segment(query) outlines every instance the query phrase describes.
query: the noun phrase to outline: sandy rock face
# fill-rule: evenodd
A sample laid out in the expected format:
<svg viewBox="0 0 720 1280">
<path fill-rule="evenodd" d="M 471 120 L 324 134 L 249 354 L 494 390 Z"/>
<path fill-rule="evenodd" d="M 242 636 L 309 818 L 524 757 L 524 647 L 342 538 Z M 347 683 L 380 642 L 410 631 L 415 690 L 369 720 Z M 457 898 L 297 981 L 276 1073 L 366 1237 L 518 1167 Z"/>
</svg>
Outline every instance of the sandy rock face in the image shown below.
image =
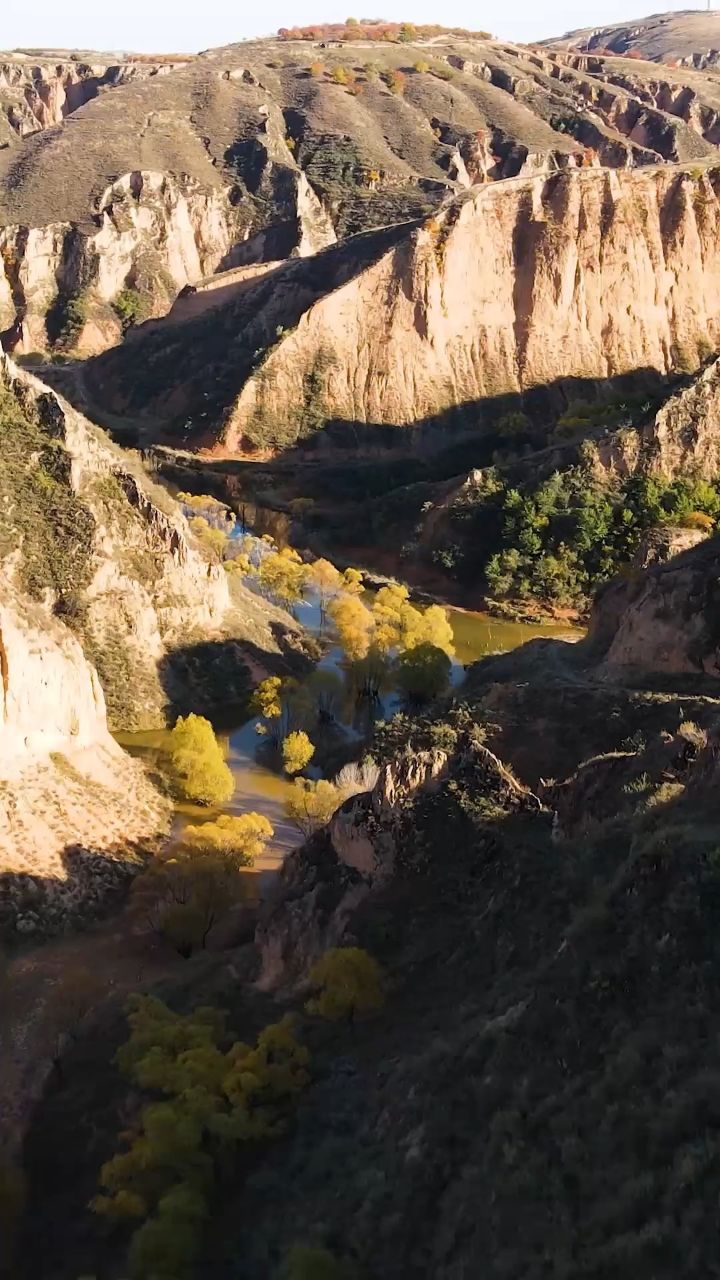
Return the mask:
<svg viewBox="0 0 720 1280">
<path fill-rule="evenodd" d="M 153 847 L 170 826 L 170 806 L 149 781 L 141 764 L 125 754 L 108 733 L 103 693 L 95 670 L 87 661 L 77 640 L 62 623 L 53 621 L 43 610 L 23 605 L 6 587 L 0 597 L 0 934 L 6 933 L 37 934 L 61 929 L 78 918 L 91 916 L 136 868 L 137 849 Z"/>
<path fill-rule="evenodd" d="M 258 373 L 249 378 L 224 426 L 227 445 L 238 445 L 246 428 L 274 415 L 290 415 L 306 397 L 305 379 L 312 370 L 318 411 L 330 418 L 404 424 L 494 395 L 522 391 L 570 377 L 598 379 L 645 368 L 667 373 L 681 363 L 697 368 L 708 345 L 719 342 L 720 226 L 720 171 L 698 181 L 668 172 L 623 174 L 587 171 L 482 189 L 421 226 L 375 264 L 308 308 L 294 332 L 275 346 Z"/>
<path fill-rule="evenodd" d="M 653 422 L 642 432 L 641 445 L 643 460 L 651 472 L 672 476 L 689 472 L 714 480 L 720 472 L 720 361 L 715 360 L 698 377 L 689 388 L 683 390 L 669 400 L 658 413 Z"/>
<path fill-rule="evenodd" d="M 0 600 L 0 674 L 2 681 L 2 698 L 0 702 L 0 778 L 10 777 L 28 763 L 66 747 L 83 748 L 100 742 L 109 748 L 113 743 L 107 732 L 104 697 L 95 671 L 85 660 L 80 644 L 63 626 L 53 625 L 38 609 L 34 621 L 29 613 L 23 618 L 10 600 Z"/>
<path fill-rule="evenodd" d="M 696 176 L 664 169 L 620 172 L 588 169 L 477 187 L 422 223 L 379 231 L 276 270 L 271 290 L 260 280 L 215 315 L 229 345 L 219 350 L 196 324 L 148 334 L 148 347 L 110 353 L 97 375 L 115 403 L 163 417 L 179 402 L 192 415 L 201 358 L 216 371 L 217 384 L 197 409 L 217 415 L 211 434 L 231 450 L 269 442 L 281 423 L 284 443 L 331 421 L 404 425 L 466 408 L 474 423 L 478 400 L 566 383 L 568 379 L 601 380 L 640 371 L 695 371 L 720 340 L 720 169 Z M 152 356 L 152 373 L 144 384 L 142 406 L 132 388 L 128 362 Z M 249 358 L 265 348 L 265 359 Z"/>
<path fill-rule="evenodd" d="M 165 313 L 179 290 L 230 265 L 245 254 L 250 262 L 265 252 L 256 235 L 249 250 L 243 239 L 247 234 L 226 189 L 206 186 L 187 176 L 178 177 L 153 171 L 137 171 L 123 175 L 100 196 L 90 220 L 98 228 L 92 232 L 68 223 L 54 223 L 35 228 L 8 226 L 0 229 L 0 333 L 8 350 L 22 354 L 45 349 L 55 341 L 62 326 L 62 312 L 69 299 L 81 298 L 85 318 L 71 345 L 82 355 L 103 350 L 121 337 L 121 325 L 112 305 L 126 289 L 141 295 L 146 315 Z M 292 200 L 288 202 L 289 221 L 285 241 L 292 255 L 305 257 L 336 241 L 332 222 L 304 174 L 295 175 Z M 272 232 L 267 232 L 268 253 L 272 247 Z"/>
<path fill-rule="evenodd" d="M 67 472 L 67 489 L 86 511 L 90 530 L 85 583 L 74 583 L 83 617 L 80 631 L 84 653 L 97 669 L 104 688 L 113 730 L 164 725 L 169 701 L 186 699 L 195 670 L 199 684 L 192 685 L 198 710 L 210 705 L 209 689 L 215 679 L 225 688 L 224 697 L 232 697 L 233 670 L 239 685 L 247 679 L 241 644 L 248 640 L 258 649 L 277 654 L 279 638 L 298 630 L 288 615 L 238 585 L 232 593 L 223 567 L 209 562 L 196 545 L 180 508 L 104 436 L 62 398 L 0 353 L 0 381 L 38 426 L 58 446 Z M 49 620 L 61 601 L 48 598 L 41 609 Z M 194 663 L 193 652 L 200 643 L 209 647 L 201 664 Z M 9 541 L 19 542 L 16 555 L 23 557 L 22 535 L 9 529 Z M 226 665 L 211 678 L 213 652 Z M 22 598 L 21 584 L 13 585 L 15 598 Z"/>
<path fill-rule="evenodd" d="M 157 65 L 151 63 L 89 64 L 82 62 L 35 61 L 19 56 L 10 61 L 0 62 L 0 101 L 4 106 L 10 127 L 21 139 L 58 124 L 105 89 L 168 72 L 174 68 L 172 63 Z"/>
<path fill-rule="evenodd" d="M 125 288 L 139 288 L 149 309 L 164 311 L 173 295 L 186 284 L 214 271 L 233 241 L 233 216 L 223 191 L 206 189 L 189 179 L 177 179 L 150 171 L 125 175 L 104 193 L 94 218 L 99 229 L 86 235 L 70 224 L 53 224 L 35 229 L 12 225 L 0 230 L 0 332 L 5 329 L 11 349 L 20 353 L 46 349 L 48 342 L 48 313 L 65 299 L 82 296 L 87 318 L 73 345 L 83 353 L 99 350 L 120 337 L 120 323 L 110 305 Z"/>
</svg>

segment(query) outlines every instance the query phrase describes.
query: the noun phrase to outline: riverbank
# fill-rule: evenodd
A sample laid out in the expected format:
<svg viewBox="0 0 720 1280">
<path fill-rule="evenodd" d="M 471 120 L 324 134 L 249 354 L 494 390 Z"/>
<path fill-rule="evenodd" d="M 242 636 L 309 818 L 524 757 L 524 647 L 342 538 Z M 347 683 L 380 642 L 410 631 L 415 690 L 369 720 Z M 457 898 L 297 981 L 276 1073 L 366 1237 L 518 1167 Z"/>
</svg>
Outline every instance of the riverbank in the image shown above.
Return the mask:
<svg viewBox="0 0 720 1280">
<path fill-rule="evenodd" d="M 182 959 L 170 946 L 134 921 L 126 907 L 119 904 L 113 915 L 78 932 L 34 946 L 25 945 L 8 961 L 5 978 L 10 998 L 4 1001 L 0 1026 L 0 1045 L 6 1065 L 0 1098 L 3 1125 L 16 1143 L 62 1044 L 93 1005 L 108 998 L 120 998 L 184 971 L 195 962 Z M 274 835 L 254 867 L 243 871 L 248 903 L 259 901 L 289 852 L 303 842 L 303 834 L 287 816 L 286 805 L 295 788 L 290 780 L 268 767 L 256 729 L 256 718 L 243 710 L 236 721 L 224 721 L 220 733 L 235 783 L 233 797 L 224 805 L 210 810 L 176 804 L 170 840 L 182 839 L 186 825 L 228 814 L 232 817 L 255 811 L 269 818 Z M 532 626 L 453 606 L 448 610 L 455 652 L 452 669 L 452 684 L 459 686 L 467 666 L 490 653 L 506 652 L 537 636 L 568 635 L 568 626 L 540 624 Z M 322 621 L 317 599 L 308 598 L 296 607 L 298 621 L 308 635 L 316 635 L 323 629 L 324 649 L 316 670 L 336 685 L 336 733 L 351 755 L 363 740 L 358 724 L 357 691 L 352 687 L 342 649 L 328 638 L 327 624 Z M 120 746 L 150 763 L 162 749 L 166 730 L 117 735 Z M 364 732 L 374 720 L 390 718 L 400 705 L 400 690 L 388 681 L 371 708 L 362 708 Z M 211 942 L 213 948 L 236 945 L 239 937 L 247 940 L 252 917 L 241 907 Z M 297 678 L 300 685 L 313 679 L 313 670 Z M 365 601 L 371 605 L 375 591 L 365 592 Z M 252 673 L 255 680 L 265 675 L 257 666 Z M 435 598 L 426 593 L 423 604 Z M 92 975 L 92 991 L 85 978 Z"/>
</svg>

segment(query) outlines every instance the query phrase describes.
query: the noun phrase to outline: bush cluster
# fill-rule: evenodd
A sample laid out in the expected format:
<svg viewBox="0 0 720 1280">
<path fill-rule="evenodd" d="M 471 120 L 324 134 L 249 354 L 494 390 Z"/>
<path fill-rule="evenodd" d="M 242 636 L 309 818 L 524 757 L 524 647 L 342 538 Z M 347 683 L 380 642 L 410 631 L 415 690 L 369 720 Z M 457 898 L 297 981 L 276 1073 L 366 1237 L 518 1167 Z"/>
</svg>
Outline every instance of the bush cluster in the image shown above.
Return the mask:
<svg viewBox="0 0 720 1280">
<path fill-rule="evenodd" d="M 488 468 L 480 485 L 452 511 L 447 541 L 433 552 L 436 562 L 465 582 L 481 580 L 492 597 L 534 598 L 559 605 L 582 604 L 599 587 L 630 563 L 645 530 L 670 525 L 713 531 L 720 513 L 720 491 L 717 485 L 701 480 L 682 478 L 670 482 L 660 477 L 636 476 L 610 487 L 597 479 L 589 468 L 582 465 L 556 472 L 539 484 L 512 485 Z"/>
</svg>

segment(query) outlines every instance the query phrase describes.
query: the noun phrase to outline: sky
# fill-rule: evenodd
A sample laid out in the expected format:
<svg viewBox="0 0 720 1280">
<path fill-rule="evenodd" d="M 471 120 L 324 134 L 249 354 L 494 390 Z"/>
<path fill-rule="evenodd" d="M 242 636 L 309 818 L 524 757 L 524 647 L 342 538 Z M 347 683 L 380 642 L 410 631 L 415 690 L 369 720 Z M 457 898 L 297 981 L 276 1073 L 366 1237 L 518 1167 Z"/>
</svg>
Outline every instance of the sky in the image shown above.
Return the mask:
<svg viewBox="0 0 720 1280">
<path fill-rule="evenodd" d="M 148 52 L 192 52 L 275 31 L 278 27 L 341 20 L 349 16 L 382 15 L 385 19 L 435 22 L 488 31 L 506 40 L 526 41 L 559 34 L 570 29 L 638 18 L 663 6 L 650 0 L 645 7 L 640 0 L 578 0 L 509 0 L 505 4 L 489 0 L 387 0 L 354 13 L 346 0 L 269 0 L 254 3 L 226 0 L 0 0 L 0 48 L 7 50 L 18 47 L 47 47 Z M 693 0 L 686 0 L 684 7 L 691 7 Z"/>
</svg>

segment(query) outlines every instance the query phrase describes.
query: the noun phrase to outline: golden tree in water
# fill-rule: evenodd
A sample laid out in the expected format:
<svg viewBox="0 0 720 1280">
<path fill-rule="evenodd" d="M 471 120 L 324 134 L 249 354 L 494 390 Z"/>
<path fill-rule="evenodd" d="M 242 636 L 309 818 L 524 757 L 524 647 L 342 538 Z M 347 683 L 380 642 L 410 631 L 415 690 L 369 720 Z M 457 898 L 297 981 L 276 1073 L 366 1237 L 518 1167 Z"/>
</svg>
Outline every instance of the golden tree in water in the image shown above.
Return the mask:
<svg viewBox="0 0 720 1280">
<path fill-rule="evenodd" d="M 220 804 L 230 799 L 234 790 L 234 780 L 212 726 L 208 720 L 194 713 L 178 719 L 170 735 L 167 764 L 174 785 L 180 797 L 204 805 Z"/>
</svg>

